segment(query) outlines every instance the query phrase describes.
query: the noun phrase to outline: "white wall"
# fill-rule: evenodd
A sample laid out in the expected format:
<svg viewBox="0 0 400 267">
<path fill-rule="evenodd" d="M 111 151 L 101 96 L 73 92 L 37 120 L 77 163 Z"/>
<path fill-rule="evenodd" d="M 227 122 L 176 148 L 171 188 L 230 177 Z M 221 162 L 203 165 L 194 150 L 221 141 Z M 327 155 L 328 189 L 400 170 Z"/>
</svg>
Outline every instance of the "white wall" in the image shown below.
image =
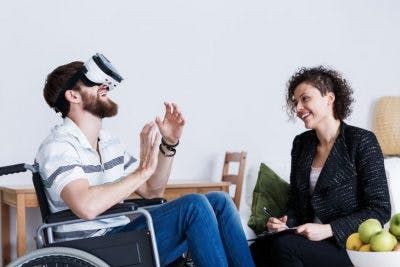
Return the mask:
<svg viewBox="0 0 400 267">
<path fill-rule="evenodd" d="M 139 1 L 111 1 L 101 0 L 79 1 L 1 1 L 0 8 L 0 71 L 0 138 L 1 142 L 0 165 L 22 162 L 32 162 L 38 145 L 53 125 L 60 122 L 59 117 L 45 105 L 42 95 L 42 89 L 46 75 L 57 66 L 73 60 L 85 60 L 95 52 L 102 52 L 115 64 L 127 80 L 110 95 L 120 104 L 120 115 L 104 123 L 127 144 L 134 155 L 138 153 L 138 135 L 143 124 L 163 112 L 163 100 L 178 102 L 188 121 L 178 151 L 171 179 L 217 180 L 221 172 L 221 161 L 225 150 L 248 150 L 248 173 L 256 173 L 260 161 L 266 162 L 283 177 L 288 178 L 291 142 L 295 134 L 304 130 L 302 124 L 288 122 L 284 108 L 284 86 L 291 74 L 300 66 L 329 65 L 343 72 L 354 87 L 356 102 L 349 122 L 365 128 L 371 128 L 371 109 L 379 96 L 400 94 L 398 83 L 400 55 L 400 3 L 396 1 L 260 1 L 175 0 Z M 29 182 L 30 176 L 26 175 L 2 177 L 1 183 Z M 37 209 L 29 213 L 35 218 L 29 227 L 29 232 L 40 221 Z"/>
</svg>

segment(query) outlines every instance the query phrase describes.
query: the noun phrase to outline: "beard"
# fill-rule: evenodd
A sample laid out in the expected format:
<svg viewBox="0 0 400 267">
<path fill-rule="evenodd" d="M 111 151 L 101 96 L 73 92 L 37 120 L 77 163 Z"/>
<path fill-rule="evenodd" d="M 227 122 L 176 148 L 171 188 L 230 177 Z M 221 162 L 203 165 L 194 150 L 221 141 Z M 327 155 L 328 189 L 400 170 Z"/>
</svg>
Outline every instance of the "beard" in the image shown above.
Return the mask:
<svg viewBox="0 0 400 267">
<path fill-rule="evenodd" d="M 81 94 L 83 102 L 83 109 L 88 111 L 94 115 L 99 117 L 100 118 L 112 117 L 116 115 L 118 112 L 118 106 L 116 103 L 109 99 L 105 100 L 100 99 L 99 95 L 93 96 L 92 96 L 84 92 L 81 92 Z"/>
</svg>

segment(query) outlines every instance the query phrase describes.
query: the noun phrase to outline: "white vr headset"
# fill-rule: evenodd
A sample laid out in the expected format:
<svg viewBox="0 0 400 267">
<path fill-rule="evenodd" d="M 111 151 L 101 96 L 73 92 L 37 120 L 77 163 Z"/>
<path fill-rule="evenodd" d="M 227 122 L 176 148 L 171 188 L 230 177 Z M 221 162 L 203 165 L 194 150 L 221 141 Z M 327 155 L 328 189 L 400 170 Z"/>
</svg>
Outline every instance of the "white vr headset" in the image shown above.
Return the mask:
<svg viewBox="0 0 400 267">
<path fill-rule="evenodd" d="M 97 53 L 84 63 L 84 64 L 65 84 L 57 97 L 56 106 L 58 106 L 57 102 L 58 103 L 64 99 L 64 92 L 74 87 L 79 80 L 83 82 L 86 86 L 91 87 L 97 85 L 107 84 L 109 90 L 116 88 L 123 79 L 122 77 L 112 65 L 110 61 L 103 55 L 99 53 Z"/>
<path fill-rule="evenodd" d="M 64 87 L 65 90 L 71 89 L 75 85 L 78 80 L 80 80 L 87 86 L 92 86 L 105 84 L 108 85 L 109 90 L 111 90 L 118 86 L 118 85 L 123 79 L 122 77 L 112 65 L 110 61 L 103 55 L 99 53 L 97 53 L 85 62 L 81 69 L 68 80 Z"/>
<path fill-rule="evenodd" d="M 112 65 L 110 61 L 102 54 L 96 53 L 96 55 L 92 56 L 88 61 L 84 63 L 84 65 L 81 70 L 83 74 L 83 80 L 87 79 L 92 83 L 98 85 L 107 84 L 110 90 L 114 89 L 123 79 L 122 77 Z"/>
</svg>

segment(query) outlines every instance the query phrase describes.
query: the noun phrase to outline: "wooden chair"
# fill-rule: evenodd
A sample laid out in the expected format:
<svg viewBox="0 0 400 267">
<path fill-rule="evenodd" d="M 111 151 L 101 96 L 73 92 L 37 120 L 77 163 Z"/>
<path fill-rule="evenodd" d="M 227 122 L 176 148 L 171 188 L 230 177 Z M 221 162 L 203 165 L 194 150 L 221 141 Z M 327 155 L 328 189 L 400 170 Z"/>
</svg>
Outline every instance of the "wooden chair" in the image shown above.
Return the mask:
<svg viewBox="0 0 400 267">
<path fill-rule="evenodd" d="M 243 152 L 226 152 L 224 161 L 222 177 L 222 181 L 232 182 L 230 183 L 236 185 L 235 194 L 233 198 L 233 200 L 238 210 L 239 210 L 241 197 L 242 187 L 244 176 L 245 167 L 247 155 L 247 152 L 241 151 Z M 231 163 L 238 163 L 239 165 L 238 170 L 236 174 L 232 174 L 228 172 L 230 172 L 229 165 Z"/>
</svg>

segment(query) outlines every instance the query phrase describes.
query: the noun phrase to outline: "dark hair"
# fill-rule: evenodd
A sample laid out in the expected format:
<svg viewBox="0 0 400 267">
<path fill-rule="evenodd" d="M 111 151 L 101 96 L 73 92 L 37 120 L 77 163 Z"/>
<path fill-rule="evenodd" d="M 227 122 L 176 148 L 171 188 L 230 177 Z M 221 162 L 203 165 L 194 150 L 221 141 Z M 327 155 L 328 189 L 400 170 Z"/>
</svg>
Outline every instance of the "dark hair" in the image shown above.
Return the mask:
<svg viewBox="0 0 400 267">
<path fill-rule="evenodd" d="M 66 117 L 69 112 L 70 106 L 69 102 L 65 99 L 64 95 L 60 96 L 60 99 L 58 100 L 59 95 L 64 93 L 64 87 L 69 79 L 83 66 L 83 62 L 79 61 L 75 61 L 58 67 L 49 74 L 48 74 L 43 91 L 43 95 L 48 105 L 56 110 L 56 112 L 61 112 L 62 118 Z M 79 87 L 75 86 L 70 90 L 79 90 Z"/>
<path fill-rule="evenodd" d="M 286 96 L 287 110 L 290 117 L 294 117 L 296 105 L 293 98 L 296 87 L 302 83 L 307 83 L 318 89 L 323 96 L 329 92 L 333 92 L 335 96 L 333 111 L 334 116 L 336 119 L 343 120 L 351 114 L 352 110 L 351 106 L 354 101 L 352 97 L 353 90 L 347 82 L 341 75 L 340 73 L 332 69 L 329 69 L 323 66 L 316 66 L 318 67 L 307 68 L 303 67 L 295 73 L 292 76 L 287 83 L 287 91 Z"/>
</svg>

